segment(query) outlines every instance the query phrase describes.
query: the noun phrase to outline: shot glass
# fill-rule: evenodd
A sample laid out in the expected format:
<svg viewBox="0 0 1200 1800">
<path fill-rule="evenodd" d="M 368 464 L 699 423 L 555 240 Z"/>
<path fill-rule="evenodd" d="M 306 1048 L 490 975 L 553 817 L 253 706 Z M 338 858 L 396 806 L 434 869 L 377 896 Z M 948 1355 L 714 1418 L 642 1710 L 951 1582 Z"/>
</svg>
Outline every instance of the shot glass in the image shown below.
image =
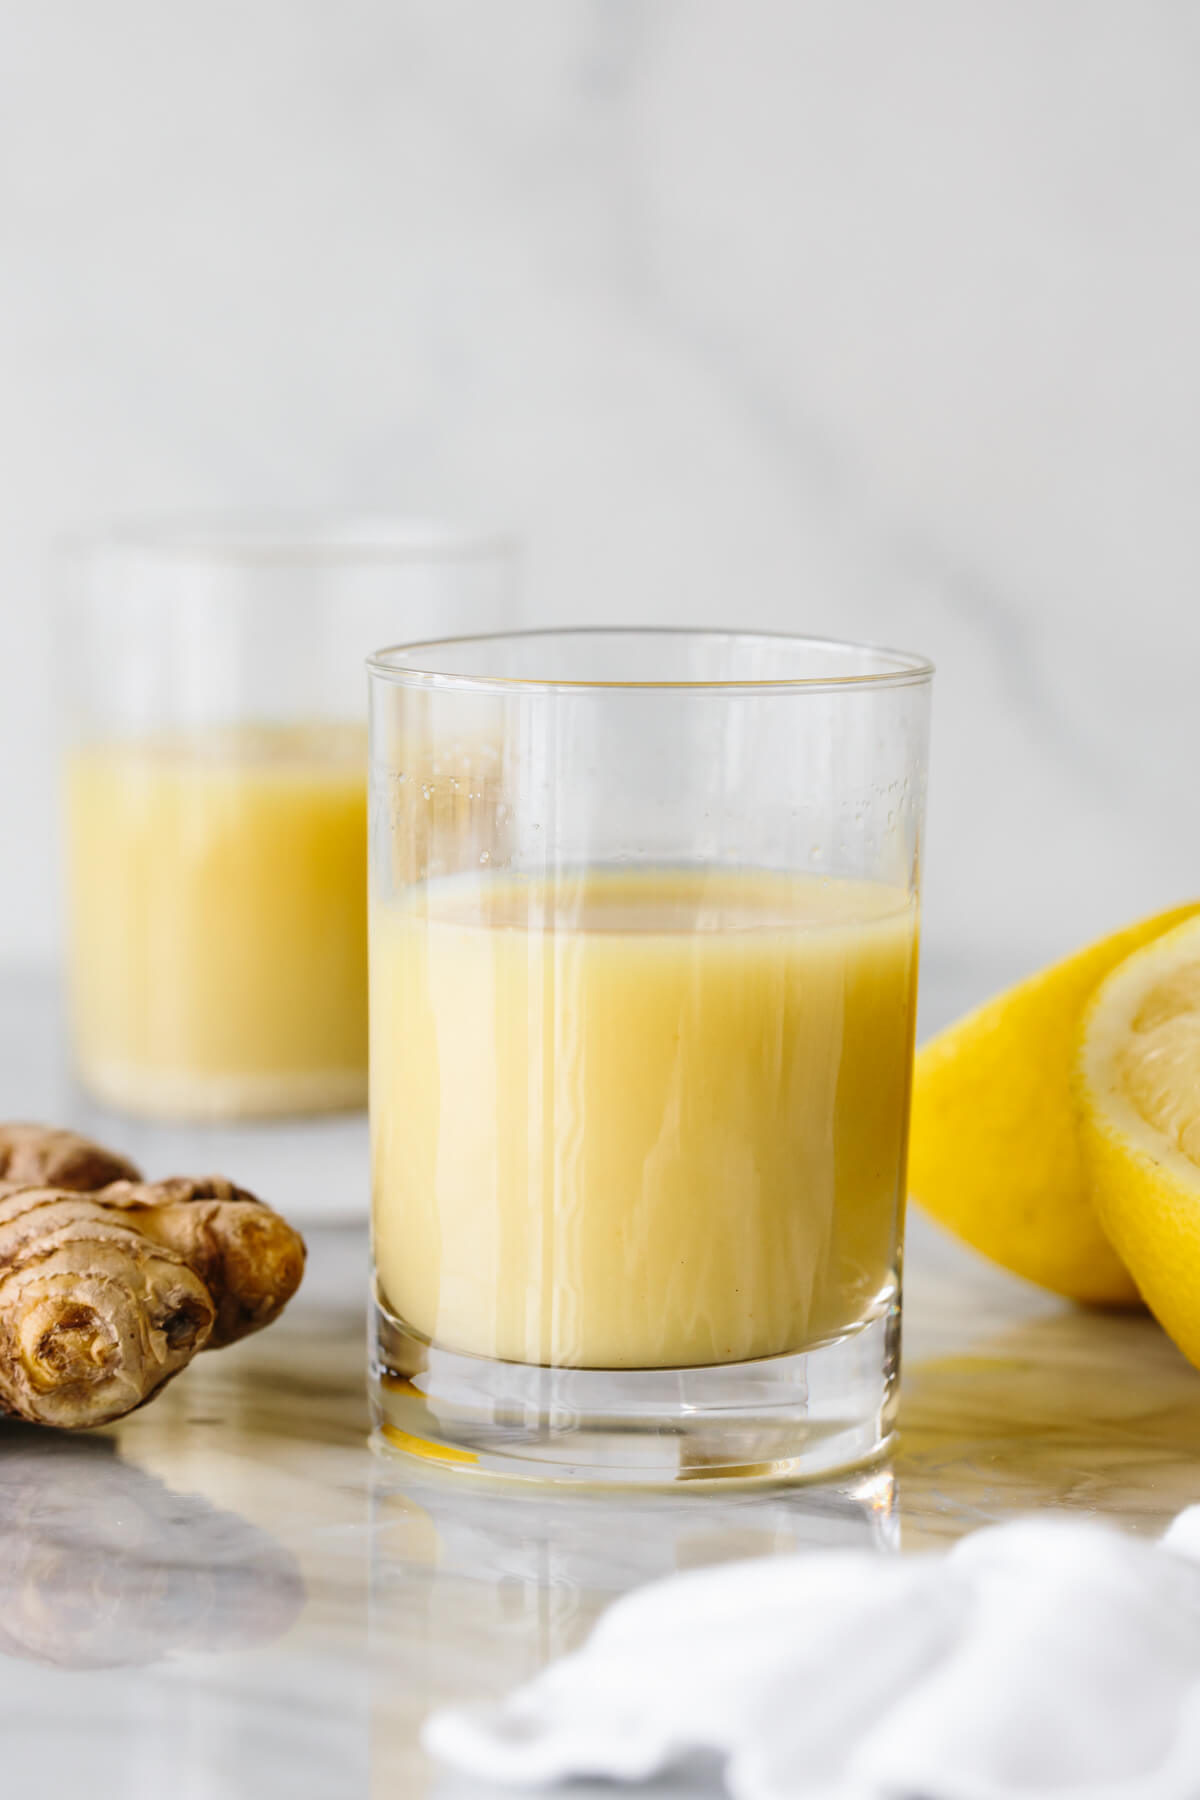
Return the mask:
<svg viewBox="0 0 1200 1800">
<path fill-rule="evenodd" d="M 819 640 L 745 633 L 590 630 L 486 636 L 382 650 L 370 660 L 370 860 L 371 1110 L 374 1313 L 371 1389 L 380 1440 L 448 1462 L 517 1475 L 618 1483 L 820 1475 L 870 1459 L 888 1443 L 897 1393 L 906 1150 L 917 983 L 920 865 L 932 665 L 916 655 Z"/>
<path fill-rule="evenodd" d="M 360 519 L 226 521 L 151 525 L 76 540 L 64 546 L 60 563 L 61 643 L 69 696 L 66 819 L 69 1008 L 77 1073 L 93 1098 L 122 1112 L 165 1120 L 216 1120 L 361 1108 L 367 1089 L 366 754 L 361 662 L 381 636 L 496 627 L 511 622 L 512 551 L 504 539 L 407 521 Z"/>
</svg>

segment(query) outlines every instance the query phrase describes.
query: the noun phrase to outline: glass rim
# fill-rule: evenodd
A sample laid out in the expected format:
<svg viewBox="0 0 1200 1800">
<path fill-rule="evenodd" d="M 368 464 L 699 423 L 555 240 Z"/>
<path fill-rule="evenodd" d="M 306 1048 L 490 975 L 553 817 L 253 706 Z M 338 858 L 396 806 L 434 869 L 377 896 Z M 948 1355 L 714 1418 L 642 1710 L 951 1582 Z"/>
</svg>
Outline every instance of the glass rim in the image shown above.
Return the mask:
<svg viewBox="0 0 1200 1800">
<path fill-rule="evenodd" d="M 882 646 L 810 634 L 698 627 L 587 626 L 539 627 L 414 641 L 380 648 L 365 660 L 370 677 L 397 686 L 499 693 L 578 693 L 612 691 L 661 690 L 738 694 L 872 690 L 927 684 L 935 673 L 935 663 L 923 655 Z M 845 674 L 687 679 L 584 679 L 465 673 L 436 668 L 437 653 L 450 646 L 508 644 L 534 640 L 568 640 L 581 638 L 690 639 L 717 645 L 793 646 L 877 659 L 879 667 Z"/>
<path fill-rule="evenodd" d="M 499 527 L 472 521 L 380 509 L 278 509 L 197 511 L 114 519 L 60 533 L 55 543 L 56 554 L 69 561 L 94 561 L 104 557 L 155 560 L 178 565 L 273 566 L 336 564 L 406 564 L 508 559 L 520 549 L 516 535 Z"/>
</svg>

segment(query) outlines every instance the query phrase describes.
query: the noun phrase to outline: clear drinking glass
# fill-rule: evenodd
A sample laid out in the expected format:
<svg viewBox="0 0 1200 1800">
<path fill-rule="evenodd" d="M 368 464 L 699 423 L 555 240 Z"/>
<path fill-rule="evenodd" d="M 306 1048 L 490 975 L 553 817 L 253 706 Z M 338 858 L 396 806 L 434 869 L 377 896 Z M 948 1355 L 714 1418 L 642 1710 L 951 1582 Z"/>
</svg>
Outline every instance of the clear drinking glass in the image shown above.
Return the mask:
<svg viewBox="0 0 1200 1800">
<path fill-rule="evenodd" d="M 584 630 L 481 637 L 383 650 L 371 659 L 370 912 L 374 1310 L 373 1405 L 384 1442 L 496 1472 L 614 1482 L 823 1474 L 877 1453 L 892 1430 L 899 1356 L 901 1247 L 917 967 L 919 878 L 932 666 L 918 656 L 810 639 L 742 633 Z"/>
<path fill-rule="evenodd" d="M 77 1071 L 92 1097 L 123 1112 L 165 1119 L 223 1119 L 362 1107 L 367 1080 L 366 852 L 366 734 L 362 708 L 362 659 L 380 638 L 509 625 L 513 563 L 509 544 L 494 537 L 405 521 L 363 518 L 196 522 L 136 527 L 72 541 L 61 554 L 62 652 L 71 700 L 66 803 L 69 997 Z"/>
</svg>

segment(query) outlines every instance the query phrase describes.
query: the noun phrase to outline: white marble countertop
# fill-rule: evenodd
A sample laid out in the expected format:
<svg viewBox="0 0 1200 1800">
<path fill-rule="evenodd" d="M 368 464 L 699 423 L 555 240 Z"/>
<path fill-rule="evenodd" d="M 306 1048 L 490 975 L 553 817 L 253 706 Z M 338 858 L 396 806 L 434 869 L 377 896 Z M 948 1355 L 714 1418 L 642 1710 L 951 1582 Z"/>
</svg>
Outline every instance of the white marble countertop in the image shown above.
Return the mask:
<svg viewBox="0 0 1200 1800">
<path fill-rule="evenodd" d="M 354 1800 L 479 1792 L 425 1765 L 415 1738 L 427 1709 L 445 1699 L 497 1693 L 577 1641 L 607 1601 L 629 1585 L 680 1567 L 834 1541 L 914 1550 L 1039 1504 L 1107 1514 L 1147 1533 L 1200 1493 L 1200 1381 L 1148 1319 L 1084 1314 L 993 1271 L 917 1223 L 910 1234 L 902 1434 L 893 1461 L 850 1483 L 803 1488 L 603 1498 L 496 1489 L 369 1450 L 364 1385 L 365 1232 L 360 1224 L 309 1229 L 310 1267 L 302 1293 L 277 1327 L 228 1351 L 203 1357 L 151 1406 L 115 1427 L 76 1440 L 0 1425 L 0 1710 L 4 1793 L 83 1792 L 160 1800 Z M 43 986 L 11 980 L 3 989 L 3 1112 L 93 1123 L 63 1084 Z M 272 1175 L 267 1196 L 288 1210 L 288 1186 L 312 1163 L 310 1134 L 281 1131 L 254 1150 Z M 147 1154 L 135 1132 L 114 1141 Z M 701 1791 L 679 1782 L 656 1793 Z M 347 1195 L 357 1178 L 346 1156 Z"/>
</svg>

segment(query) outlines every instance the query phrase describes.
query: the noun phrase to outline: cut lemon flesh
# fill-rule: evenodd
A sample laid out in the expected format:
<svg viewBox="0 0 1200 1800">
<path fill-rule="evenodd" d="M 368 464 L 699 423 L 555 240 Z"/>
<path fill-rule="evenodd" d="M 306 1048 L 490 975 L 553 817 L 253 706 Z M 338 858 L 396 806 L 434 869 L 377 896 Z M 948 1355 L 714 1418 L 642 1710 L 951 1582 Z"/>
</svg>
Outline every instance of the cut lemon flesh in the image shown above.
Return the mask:
<svg viewBox="0 0 1200 1800">
<path fill-rule="evenodd" d="M 1091 1202 L 1087 1169 L 1081 1152 L 1072 1079 L 1082 1014 L 1098 985 L 1131 954 L 1199 911 L 1195 905 L 1169 910 L 1109 936 L 1006 991 L 924 1046 L 916 1058 L 909 1171 L 910 1194 L 934 1218 L 998 1264 L 1051 1290 L 1083 1302 L 1136 1305 L 1138 1289 L 1104 1232 Z"/>
<path fill-rule="evenodd" d="M 1200 920 L 1181 925 L 1127 958 L 1098 988 L 1083 1018 L 1077 1073 L 1080 1146 L 1098 1219 L 1156 1317 L 1192 1362 L 1200 1366 Z"/>
</svg>

